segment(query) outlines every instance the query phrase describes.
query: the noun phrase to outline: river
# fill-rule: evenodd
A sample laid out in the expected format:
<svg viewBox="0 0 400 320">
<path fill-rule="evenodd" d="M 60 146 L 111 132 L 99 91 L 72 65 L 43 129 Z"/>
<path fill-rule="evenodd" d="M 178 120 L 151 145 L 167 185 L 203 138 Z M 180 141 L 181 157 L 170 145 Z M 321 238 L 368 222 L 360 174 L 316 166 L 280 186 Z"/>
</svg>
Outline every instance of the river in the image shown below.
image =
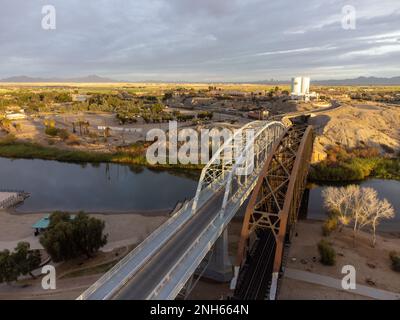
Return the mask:
<svg viewBox="0 0 400 320">
<path fill-rule="evenodd" d="M 396 216 L 390 220 L 382 220 L 382 222 L 378 228 L 379 231 L 392 232 L 400 232 L 400 181 L 376 179 L 370 179 L 357 183 L 362 187 L 373 187 L 378 193 L 379 198 L 385 198 L 394 206 Z M 327 186 L 320 186 L 315 184 L 311 186 L 308 209 L 307 218 L 321 220 L 326 219 L 326 211 L 323 206 L 322 191 Z M 338 184 L 334 185 L 338 187 Z"/>
<path fill-rule="evenodd" d="M 10 189 L 23 190 L 30 193 L 30 197 L 17 207 L 18 212 L 35 212 L 61 210 L 69 211 L 110 212 L 149 211 L 155 210 L 172 209 L 178 201 L 190 199 L 194 196 L 197 185 L 197 175 L 189 176 L 180 171 L 153 170 L 143 167 L 137 167 L 115 164 L 79 164 L 40 160 L 12 159 L 0 158 L 0 189 Z M 400 181 L 372 179 L 360 182 L 360 186 L 371 187 L 377 190 L 380 198 L 387 198 L 395 208 L 396 216 L 393 220 L 383 221 L 380 227 L 380 231 L 400 231 Z M 307 218 L 324 220 L 326 217 L 321 193 L 325 186 L 313 185 L 310 194 Z"/>
<path fill-rule="evenodd" d="M 18 212 L 34 212 L 60 210 L 71 211 L 77 211 L 81 210 L 93 212 L 118 212 L 159 210 L 173 208 L 177 202 L 192 198 L 195 193 L 197 185 L 197 177 L 191 178 L 179 171 L 151 170 L 147 168 L 115 164 L 79 164 L 40 160 L 13 159 L 0 158 L 0 189 L 6 189 L 23 190 L 30 193 L 30 197 L 25 200 L 23 204 L 16 207 Z"/>
</svg>

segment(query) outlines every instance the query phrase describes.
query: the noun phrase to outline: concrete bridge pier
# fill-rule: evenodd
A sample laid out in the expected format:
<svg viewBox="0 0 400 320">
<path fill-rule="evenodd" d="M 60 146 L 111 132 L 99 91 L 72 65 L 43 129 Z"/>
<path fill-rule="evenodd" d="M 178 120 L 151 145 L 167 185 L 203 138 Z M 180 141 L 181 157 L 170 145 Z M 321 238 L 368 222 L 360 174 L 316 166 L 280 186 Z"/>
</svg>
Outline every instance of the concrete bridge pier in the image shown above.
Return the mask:
<svg viewBox="0 0 400 320">
<path fill-rule="evenodd" d="M 226 228 L 216 242 L 214 246 L 214 251 L 211 257 L 211 259 L 207 268 L 204 272 L 203 277 L 217 281 L 222 282 L 228 282 L 232 280 L 233 274 L 233 266 L 231 260 L 229 256 L 228 247 L 228 229 Z"/>
</svg>

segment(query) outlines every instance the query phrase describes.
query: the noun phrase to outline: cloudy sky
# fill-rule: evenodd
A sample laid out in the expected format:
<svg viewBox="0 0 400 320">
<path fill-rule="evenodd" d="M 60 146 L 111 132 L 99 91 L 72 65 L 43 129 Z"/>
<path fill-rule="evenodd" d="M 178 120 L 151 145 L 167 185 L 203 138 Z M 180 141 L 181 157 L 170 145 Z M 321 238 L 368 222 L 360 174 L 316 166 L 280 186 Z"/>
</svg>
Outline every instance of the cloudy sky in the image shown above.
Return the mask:
<svg viewBox="0 0 400 320">
<path fill-rule="evenodd" d="M 0 0 L 0 78 L 17 75 L 72 77 L 95 74 L 120 80 L 217 81 L 247 81 L 271 79 L 285 80 L 294 75 L 309 75 L 315 79 L 337 79 L 361 76 L 400 76 L 400 0 L 394 0 L 233 0 L 28 0 Z M 42 29 L 42 6 L 52 4 L 56 10 L 56 30 L 46 30 Z M 342 8 L 346 5 L 352 5 L 356 11 L 356 29 L 346 29 L 342 27 Z"/>
</svg>

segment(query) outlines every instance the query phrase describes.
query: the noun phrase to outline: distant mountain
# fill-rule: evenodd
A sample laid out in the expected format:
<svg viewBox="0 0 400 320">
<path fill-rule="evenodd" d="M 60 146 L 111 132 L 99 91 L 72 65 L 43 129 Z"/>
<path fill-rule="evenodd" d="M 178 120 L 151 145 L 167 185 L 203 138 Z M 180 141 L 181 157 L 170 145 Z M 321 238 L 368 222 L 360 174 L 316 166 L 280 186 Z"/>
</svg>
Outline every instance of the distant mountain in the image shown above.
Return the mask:
<svg viewBox="0 0 400 320">
<path fill-rule="evenodd" d="M 319 85 L 400 85 L 400 76 L 396 76 L 398 77 L 387 78 L 373 77 L 360 77 L 352 79 L 336 80 L 320 80 L 312 81 L 312 84 Z"/>
<path fill-rule="evenodd" d="M 113 79 L 102 77 L 95 75 L 89 75 L 84 77 L 70 78 L 48 78 L 32 77 L 21 75 L 23 76 L 17 76 L 5 78 L 0 80 L 0 82 L 25 82 L 29 83 L 40 82 L 54 82 L 71 83 L 69 82 L 76 83 L 105 83 L 120 82 Z"/>
<path fill-rule="evenodd" d="M 53 83 L 57 82 L 62 83 L 119 83 L 117 82 L 128 83 L 131 81 L 121 81 L 95 75 L 90 75 L 82 77 L 70 78 L 48 78 L 32 77 L 21 75 L 23 76 L 17 76 L 1 79 L 0 82 L 11 82 L 22 83 L 20 82 L 33 83 L 44 82 Z M 400 76 L 390 78 L 378 77 L 360 77 L 352 79 L 334 80 L 315 80 L 311 79 L 312 85 L 325 85 L 329 86 L 342 85 L 353 85 L 357 86 L 370 85 L 400 85 Z M 234 83 L 238 84 L 245 83 L 257 84 L 274 85 L 286 85 L 291 83 L 291 80 L 278 80 L 270 79 L 272 80 L 267 80 L 244 82 L 224 82 L 227 83 Z M 169 81 L 147 80 L 145 81 L 132 81 L 138 83 L 194 83 L 196 82 L 184 81 Z M 196 83 L 202 83 L 201 81 Z"/>
</svg>

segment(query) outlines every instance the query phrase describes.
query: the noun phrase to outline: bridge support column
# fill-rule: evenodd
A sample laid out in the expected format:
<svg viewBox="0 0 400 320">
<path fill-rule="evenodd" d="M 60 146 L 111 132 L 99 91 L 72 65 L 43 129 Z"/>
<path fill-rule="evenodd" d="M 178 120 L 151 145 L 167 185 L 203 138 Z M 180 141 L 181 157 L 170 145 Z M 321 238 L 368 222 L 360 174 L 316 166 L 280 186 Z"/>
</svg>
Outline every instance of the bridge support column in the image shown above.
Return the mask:
<svg viewBox="0 0 400 320">
<path fill-rule="evenodd" d="M 214 247 L 214 251 L 210 261 L 209 265 L 205 271 L 203 276 L 210 279 L 221 282 L 227 282 L 231 281 L 233 274 L 233 267 L 228 251 L 228 232 L 227 228 L 226 228 L 216 242 Z"/>
</svg>

